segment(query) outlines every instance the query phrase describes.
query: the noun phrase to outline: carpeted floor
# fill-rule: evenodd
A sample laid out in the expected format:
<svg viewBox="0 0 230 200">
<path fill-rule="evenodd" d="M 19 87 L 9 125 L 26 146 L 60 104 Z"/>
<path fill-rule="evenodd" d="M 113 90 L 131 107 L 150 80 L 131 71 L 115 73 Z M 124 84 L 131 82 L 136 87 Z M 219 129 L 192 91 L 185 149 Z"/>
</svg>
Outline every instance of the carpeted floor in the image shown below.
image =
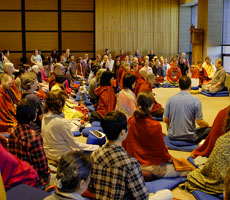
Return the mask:
<svg viewBox="0 0 230 200">
<path fill-rule="evenodd" d="M 226 107 L 230 104 L 230 98 L 228 97 L 209 97 L 199 94 L 195 94 L 193 95 L 200 99 L 202 103 L 203 115 L 203 119 L 207 121 L 210 125 L 211 126 L 218 112 L 222 109 Z M 159 102 L 164 108 L 168 99 L 168 98 L 174 95 L 180 91 L 179 88 L 157 88 L 152 91 L 154 92 L 156 96 L 155 97 L 157 101 L 158 102 Z M 179 189 L 180 188 L 177 188 L 173 190 L 173 196 L 176 198 L 183 200 L 194 200 L 195 198 L 189 193 Z M 186 158 L 191 154 L 187 152 L 175 151 L 170 150 L 170 154 L 176 157 Z M 86 138 L 85 138 L 81 136 L 77 138 L 77 140 L 84 143 L 86 142 Z M 167 133 L 166 125 L 162 122 L 161 121 L 163 132 Z"/>
</svg>

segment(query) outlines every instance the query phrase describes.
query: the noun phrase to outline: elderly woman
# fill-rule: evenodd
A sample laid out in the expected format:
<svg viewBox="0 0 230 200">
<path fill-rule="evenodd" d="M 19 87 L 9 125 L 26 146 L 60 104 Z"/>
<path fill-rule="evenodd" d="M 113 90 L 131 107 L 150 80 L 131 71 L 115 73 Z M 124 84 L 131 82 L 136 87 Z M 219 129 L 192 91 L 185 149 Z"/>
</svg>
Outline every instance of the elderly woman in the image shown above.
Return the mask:
<svg viewBox="0 0 230 200">
<path fill-rule="evenodd" d="M 92 167 L 92 166 L 89 155 L 83 153 L 78 151 L 74 151 L 68 153 L 61 157 L 60 161 L 58 165 L 57 174 L 56 179 L 57 177 L 57 184 L 58 190 L 53 194 L 45 198 L 44 200 L 61 200 L 59 199 L 66 200 L 84 200 L 84 198 L 80 194 L 84 193 L 88 186 L 90 179 L 90 175 Z"/>
<path fill-rule="evenodd" d="M 44 111 L 45 113 L 42 122 L 42 129 L 41 133 L 43 138 L 44 143 L 44 148 L 47 158 L 58 162 L 61 157 L 64 153 L 69 152 L 75 149 L 79 150 L 88 151 L 93 151 L 99 147 L 95 145 L 84 144 L 77 141 L 72 134 L 70 125 L 64 117 L 63 110 L 66 100 L 67 94 L 62 90 L 55 90 L 49 92 L 46 97 L 44 104 Z"/>
</svg>

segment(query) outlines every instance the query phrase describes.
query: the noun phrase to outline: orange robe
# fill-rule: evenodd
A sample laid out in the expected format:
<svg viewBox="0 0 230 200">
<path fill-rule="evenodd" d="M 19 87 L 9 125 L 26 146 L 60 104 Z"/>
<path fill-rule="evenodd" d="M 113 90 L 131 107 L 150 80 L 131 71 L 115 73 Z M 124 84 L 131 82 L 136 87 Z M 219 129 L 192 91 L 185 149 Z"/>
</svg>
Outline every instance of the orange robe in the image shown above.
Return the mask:
<svg viewBox="0 0 230 200">
<path fill-rule="evenodd" d="M 15 102 L 13 103 L 17 104 L 18 104 L 18 103 L 21 99 L 21 97 L 22 95 L 17 86 L 14 79 L 13 78 L 12 87 L 11 86 L 10 90 L 13 94 L 14 96 L 14 100 Z"/>
<path fill-rule="evenodd" d="M 123 67 L 121 66 L 120 66 L 117 73 L 117 81 L 119 85 L 120 83 L 120 81 L 123 71 L 125 71 Z"/>
<path fill-rule="evenodd" d="M 126 73 L 126 71 L 123 71 L 121 75 L 120 82 L 119 81 L 120 90 L 124 89 L 123 88 L 123 80 Z"/>
<path fill-rule="evenodd" d="M 205 69 L 205 68 L 202 67 L 202 71 L 199 71 L 198 67 L 197 69 L 196 67 L 192 73 L 191 79 L 192 78 L 200 79 L 199 80 L 199 85 L 205 84 L 206 83 L 210 81 L 212 79 L 208 78 L 208 75 Z"/>
<path fill-rule="evenodd" d="M 17 121 L 15 115 L 16 117 L 16 110 L 14 107 L 14 103 L 9 94 L 9 93 L 1 88 L 0 89 L 0 132 L 8 132 L 8 129 L 17 125 Z"/>
<path fill-rule="evenodd" d="M 152 88 L 151 84 L 146 81 L 145 81 L 140 87 L 138 91 L 138 95 L 140 92 L 147 91 L 152 92 Z M 152 113 L 162 108 L 161 104 L 158 103 L 155 99 L 154 97 L 153 107 L 151 111 L 151 113 Z"/>
<path fill-rule="evenodd" d="M 99 87 L 95 89 L 95 93 L 99 98 L 97 107 L 96 111 L 100 116 L 104 118 L 104 117 L 107 112 L 114 111 L 115 109 L 116 104 L 116 100 L 115 91 L 113 87 L 109 86 L 99 86 Z"/>
<path fill-rule="evenodd" d="M 204 143 L 199 147 L 194 150 L 191 154 L 191 157 L 196 158 L 194 157 L 200 156 L 209 157 L 215 145 L 216 141 L 220 136 L 224 134 L 224 130 L 223 129 L 225 124 L 225 120 L 227 116 L 228 109 L 230 109 L 230 106 L 229 106 L 219 111 L 219 112 L 216 117 L 213 124 L 212 128 Z"/>
<path fill-rule="evenodd" d="M 167 80 L 172 83 L 173 82 L 179 82 L 179 80 L 181 77 L 182 76 L 181 71 L 179 67 L 174 68 L 172 65 L 167 71 L 166 73 L 167 77 Z M 174 73 L 176 74 L 174 77 Z"/>
<path fill-rule="evenodd" d="M 134 93 L 137 97 L 138 93 L 138 92 L 141 86 L 145 81 L 145 80 L 141 75 L 139 79 L 137 79 L 136 84 L 134 89 Z"/>
</svg>

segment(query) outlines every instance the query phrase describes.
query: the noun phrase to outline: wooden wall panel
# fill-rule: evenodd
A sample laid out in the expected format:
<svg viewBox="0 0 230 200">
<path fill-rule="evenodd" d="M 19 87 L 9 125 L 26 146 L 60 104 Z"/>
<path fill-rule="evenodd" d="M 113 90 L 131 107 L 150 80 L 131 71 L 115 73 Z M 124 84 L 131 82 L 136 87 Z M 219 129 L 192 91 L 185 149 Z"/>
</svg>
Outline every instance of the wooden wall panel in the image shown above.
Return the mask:
<svg viewBox="0 0 230 200">
<path fill-rule="evenodd" d="M 10 9 L 12 10 L 17 9 L 21 9 L 21 0 L 12 0 L 8 1 L 4 0 L 0 0 L 0 6 L 1 4 L 0 8 L 3 9 Z"/>
<path fill-rule="evenodd" d="M 119 54 L 120 49 L 124 49 L 127 54 L 134 53 L 135 49 L 139 49 L 139 52 L 144 55 L 148 53 L 150 48 L 154 49 L 155 54 L 162 55 L 169 57 L 175 55 L 178 51 L 178 0 L 123 0 L 125 1 L 117 0 L 96 0 L 96 53 L 104 54 L 104 48 L 108 48 L 115 54 Z"/>
<path fill-rule="evenodd" d="M 58 30 L 58 16 L 57 12 L 26 12 L 26 30 Z"/>
<path fill-rule="evenodd" d="M 58 4 L 57 6 L 58 1 L 56 0 L 47 0 L 49 1 L 45 0 L 25 0 L 25 9 L 36 10 L 57 10 L 58 8 Z"/>
<path fill-rule="evenodd" d="M 62 9 L 65 10 L 89 10 L 93 11 L 94 8 L 93 5 L 94 0 L 83 0 L 85 1 L 79 0 L 62 0 Z"/>
<path fill-rule="evenodd" d="M 78 30 L 93 31 L 94 27 L 93 25 L 94 23 L 93 13 L 82 12 L 78 13 L 70 12 L 63 12 L 62 15 L 62 30 Z"/>
<path fill-rule="evenodd" d="M 0 19 L 2 19 L 1 21 L 0 30 L 21 30 L 21 13 L 19 12 L 0 12 Z"/>
<path fill-rule="evenodd" d="M 6 49 L 14 51 L 21 51 L 22 49 L 22 34 L 20 33 L 5 32 L 1 32 L 0 35 L 0 46 L 1 50 Z"/>
<path fill-rule="evenodd" d="M 54 49 L 58 49 L 58 33 L 32 33 L 28 32 L 30 33 L 26 33 L 26 45 L 27 51 L 30 51 L 35 49 L 48 50 L 52 51 Z"/>
<path fill-rule="evenodd" d="M 65 32 L 63 33 L 62 34 L 62 49 L 63 51 L 67 49 L 67 48 L 76 50 L 77 51 L 93 51 L 93 33 L 71 33 Z"/>
<path fill-rule="evenodd" d="M 9 58 L 12 63 L 13 63 L 15 68 L 18 69 L 18 65 L 22 62 L 20 62 L 20 58 L 22 58 L 22 53 L 11 53 L 10 51 L 10 57 Z"/>
</svg>

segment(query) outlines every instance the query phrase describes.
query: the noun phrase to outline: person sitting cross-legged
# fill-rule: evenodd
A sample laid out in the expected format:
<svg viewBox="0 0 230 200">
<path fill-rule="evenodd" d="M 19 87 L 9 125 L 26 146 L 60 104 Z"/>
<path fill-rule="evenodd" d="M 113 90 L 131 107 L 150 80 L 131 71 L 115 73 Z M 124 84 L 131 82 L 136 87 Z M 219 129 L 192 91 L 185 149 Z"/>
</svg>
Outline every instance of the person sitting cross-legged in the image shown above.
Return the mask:
<svg viewBox="0 0 230 200">
<path fill-rule="evenodd" d="M 181 91 L 177 94 L 169 98 L 166 105 L 164 112 L 163 120 L 168 126 L 168 135 L 170 139 L 175 140 L 181 140 L 190 142 L 194 142 L 198 143 L 201 140 L 206 138 L 210 130 L 209 125 L 203 118 L 202 108 L 201 101 L 197 98 L 191 95 L 189 91 L 191 87 L 191 81 L 190 77 L 186 76 L 182 76 L 179 81 L 179 86 Z M 201 128 L 196 128 L 196 124 L 200 127 Z"/>
<path fill-rule="evenodd" d="M 9 139 L 8 138 L 9 146 L 9 151 L 20 159 L 29 162 L 37 172 L 40 179 L 39 182 L 40 185 L 43 186 L 49 183 L 50 175 L 50 171 L 48 167 L 47 160 L 43 147 L 43 141 L 41 135 L 35 130 L 33 130 L 30 124 L 31 121 L 35 120 L 36 116 L 36 105 L 26 99 L 22 99 L 17 106 L 16 118 L 18 122 L 18 125 L 10 130 Z"/>
<path fill-rule="evenodd" d="M 152 199 L 157 199 L 166 200 L 172 199 L 171 191 L 167 190 L 163 190 L 149 198 L 149 193 L 147 189 L 141 172 L 140 165 L 135 158 L 128 155 L 125 150 L 122 146 L 122 142 L 126 139 L 128 132 L 127 121 L 126 116 L 121 112 L 117 111 L 107 112 L 102 123 L 102 127 L 104 131 L 109 142 L 101 148 L 92 153 L 91 158 L 93 165 L 91 174 L 91 178 L 89 186 L 90 191 L 95 194 L 95 200 L 107 199 L 139 199 L 143 200 Z"/>
</svg>

